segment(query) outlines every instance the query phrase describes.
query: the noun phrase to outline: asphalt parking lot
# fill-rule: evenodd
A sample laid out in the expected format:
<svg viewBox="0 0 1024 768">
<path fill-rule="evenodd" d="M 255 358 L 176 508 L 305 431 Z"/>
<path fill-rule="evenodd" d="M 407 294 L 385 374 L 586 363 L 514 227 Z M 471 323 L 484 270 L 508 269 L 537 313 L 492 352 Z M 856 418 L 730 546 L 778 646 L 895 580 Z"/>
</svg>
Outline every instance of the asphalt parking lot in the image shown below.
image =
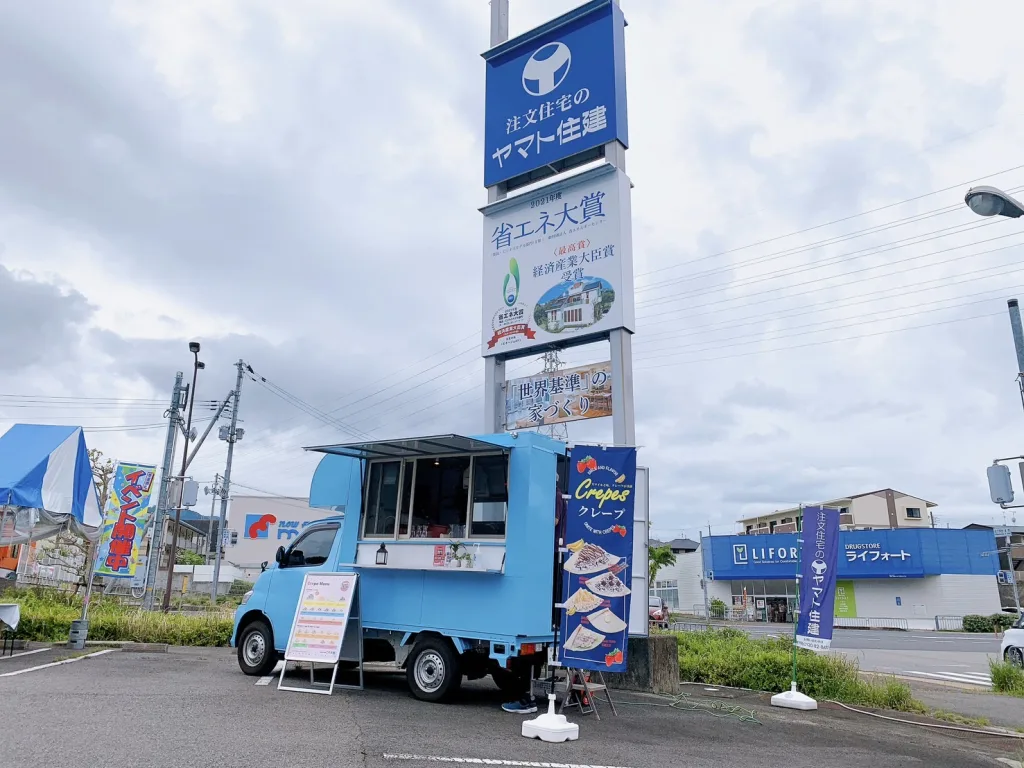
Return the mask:
<svg viewBox="0 0 1024 768">
<path fill-rule="evenodd" d="M 579 742 L 552 746 L 520 737 L 520 718 L 500 712 L 501 696 L 487 680 L 468 684 L 457 704 L 424 704 L 409 697 L 403 676 L 392 672 L 368 673 L 366 691 L 337 691 L 331 696 L 284 692 L 241 675 L 228 649 L 173 649 L 167 654 L 112 652 L 57 666 L 31 669 L 68 653 L 51 651 L 0 663 L 0 766 L 30 768 L 152 766 L 171 767 L 200 765 L 248 768 L 313 765 L 423 768 L 434 763 L 652 768 L 756 765 L 760 768 L 834 765 L 879 768 L 917 763 L 938 767 L 998 766 L 997 757 L 1019 758 L 1024 746 L 1001 738 L 915 728 L 836 709 L 807 713 L 773 710 L 754 694 L 718 702 L 752 708 L 760 724 L 664 706 L 666 700 L 618 693 L 620 717 L 572 716 L 582 726 Z M 714 696 L 696 688 L 694 699 L 712 701 Z"/>
</svg>

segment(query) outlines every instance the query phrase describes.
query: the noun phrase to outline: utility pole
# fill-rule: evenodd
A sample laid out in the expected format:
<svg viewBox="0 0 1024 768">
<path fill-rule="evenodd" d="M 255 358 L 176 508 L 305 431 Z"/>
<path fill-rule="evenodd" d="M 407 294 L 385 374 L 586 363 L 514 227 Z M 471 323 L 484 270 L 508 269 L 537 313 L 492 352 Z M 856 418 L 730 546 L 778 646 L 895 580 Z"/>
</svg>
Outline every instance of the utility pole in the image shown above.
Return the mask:
<svg viewBox="0 0 1024 768">
<path fill-rule="evenodd" d="M 241 388 L 243 376 L 246 365 L 240 358 L 236 364 L 237 372 L 231 423 L 226 433 L 226 440 L 228 444 L 227 459 L 221 492 L 221 508 L 218 532 L 222 542 L 218 542 L 214 570 L 212 590 L 212 601 L 216 603 L 219 587 L 219 579 L 222 554 L 223 531 L 225 524 L 229 497 L 234 444 L 244 436 L 244 431 L 237 428 Z"/>
<path fill-rule="evenodd" d="M 216 502 L 220 489 L 220 475 L 216 473 L 212 488 L 207 488 L 206 491 L 211 494 L 211 507 L 209 532 L 212 539 L 213 532 L 212 523 L 216 510 Z M 210 555 L 208 545 L 205 557 L 206 565 L 209 565 Z M 218 529 L 218 539 L 221 533 Z"/>
<path fill-rule="evenodd" d="M 183 374 L 180 370 L 176 375 L 170 406 L 167 413 L 168 425 L 163 460 L 161 466 L 161 477 L 155 513 L 152 519 L 151 543 L 147 560 L 147 568 L 143 606 L 145 610 L 152 610 L 155 583 L 157 579 L 162 541 L 163 524 L 168 502 L 167 498 L 179 419 Z"/>
<path fill-rule="evenodd" d="M 162 603 L 162 608 L 165 613 L 170 610 L 170 600 L 173 583 L 173 577 L 180 523 L 181 511 L 185 485 L 185 474 L 188 464 L 188 449 L 189 443 L 192 438 L 191 427 L 196 391 L 196 386 L 198 370 L 206 366 L 197 359 L 200 348 L 199 342 L 189 342 L 189 350 L 194 355 L 193 377 L 192 384 L 188 392 L 188 413 L 184 431 L 185 435 L 179 485 L 179 496 L 175 510 L 175 525 L 172 534 L 172 540 L 168 564 L 166 585 Z"/>
<path fill-rule="evenodd" d="M 1021 392 L 1022 404 L 1024 404 L 1024 328 L 1022 328 L 1022 324 L 1018 301 L 1017 299 L 1011 299 L 1007 302 L 1017 362 L 1017 381 Z"/>
</svg>

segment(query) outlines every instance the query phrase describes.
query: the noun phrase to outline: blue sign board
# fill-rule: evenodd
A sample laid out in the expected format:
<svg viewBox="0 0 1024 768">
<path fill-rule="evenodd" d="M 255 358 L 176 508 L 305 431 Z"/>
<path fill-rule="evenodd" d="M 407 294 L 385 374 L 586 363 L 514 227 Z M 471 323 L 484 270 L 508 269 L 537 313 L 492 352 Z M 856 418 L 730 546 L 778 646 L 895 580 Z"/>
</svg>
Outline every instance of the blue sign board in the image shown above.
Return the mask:
<svg viewBox="0 0 1024 768">
<path fill-rule="evenodd" d="M 995 576 L 999 567 L 996 558 L 982 555 L 996 548 L 991 530 L 960 530 L 925 528 L 839 532 L 838 579 L 872 578 L 908 578 L 942 574 L 974 574 Z M 804 534 L 770 534 L 705 537 L 704 545 L 709 553 L 704 566 L 714 571 L 716 580 L 771 579 L 794 579 L 798 562 L 798 538 Z"/>
<path fill-rule="evenodd" d="M 566 512 L 565 541 L 568 553 L 563 565 L 561 621 L 559 640 L 559 662 L 570 668 L 622 672 L 626 671 L 630 591 L 633 544 L 633 521 L 636 473 L 636 448 L 607 448 L 577 445 L 572 449 L 569 480 L 570 498 Z"/>
<path fill-rule="evenodd" d="M 800 609 L 795 640 L 798 646 L 814 650 L 827 650 L 830 646 L 833 629 L 836 579 L 838 571 L 839 531 L 839 510 L 810 507 L 803 510 L 803 541 L 801 553 L 799 592 Z"/>
<path fill-rule="evenodd" d="M 618 5 L 610 0 L 595 0 L 486 52 L 485 137 L 485 187 L 494 185 L 615 140 L 628 147 L 626 111 L 624 35 L 625 20 Z"/>
</svg>

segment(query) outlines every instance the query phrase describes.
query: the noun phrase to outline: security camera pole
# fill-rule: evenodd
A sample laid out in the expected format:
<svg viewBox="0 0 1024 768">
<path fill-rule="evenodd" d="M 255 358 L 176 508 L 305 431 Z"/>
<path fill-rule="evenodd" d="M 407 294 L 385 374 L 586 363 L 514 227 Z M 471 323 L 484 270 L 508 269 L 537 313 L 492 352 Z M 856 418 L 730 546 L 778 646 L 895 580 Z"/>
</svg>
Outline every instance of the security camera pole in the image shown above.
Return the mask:
<svg viewBox="0 0 1024 768">
<path fill-rule="evenodd" d="M 198 370 L 206 366 L 197 359 L 200 348 L 200 342 L 189 342 L 189 349 L 194 356 L 193 378 L 191 388 L 188 395 L 188 410 L 185 433 L 179 488 L 179 497 L 176 504 L 171 545 L 169 553 L 166 585 L 162 603 L 162 610 L 166 613 L 170 608 L 170 597 L 173 584 L 173 576 L 176 557 L 181 510 L 184 491 L 184 478 L 187 467 L 188 457 L 188 447 L 190 438 L 197 377 Z M 158 558 L 160 553 L 155 553 Z"/>
</svg>

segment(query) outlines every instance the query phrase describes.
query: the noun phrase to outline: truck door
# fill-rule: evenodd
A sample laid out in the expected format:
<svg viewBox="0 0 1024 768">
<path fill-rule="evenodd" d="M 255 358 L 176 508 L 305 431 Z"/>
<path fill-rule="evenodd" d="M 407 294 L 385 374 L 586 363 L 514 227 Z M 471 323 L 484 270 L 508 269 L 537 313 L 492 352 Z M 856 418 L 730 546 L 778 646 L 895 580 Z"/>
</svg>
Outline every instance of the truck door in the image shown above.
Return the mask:
<svg viewBox="0 0 1024 768">
<path fill-rule="evenodd" d="M 330 569 L 330 557 L 340 526 L 337 522 L 311 526 L 289 546 L 282 561 L 272 573 L 265 611 L 272 624 L 275 648 L 282 651 L 287 645 L 305 574 L 311 571 Z"/>
</svg>

